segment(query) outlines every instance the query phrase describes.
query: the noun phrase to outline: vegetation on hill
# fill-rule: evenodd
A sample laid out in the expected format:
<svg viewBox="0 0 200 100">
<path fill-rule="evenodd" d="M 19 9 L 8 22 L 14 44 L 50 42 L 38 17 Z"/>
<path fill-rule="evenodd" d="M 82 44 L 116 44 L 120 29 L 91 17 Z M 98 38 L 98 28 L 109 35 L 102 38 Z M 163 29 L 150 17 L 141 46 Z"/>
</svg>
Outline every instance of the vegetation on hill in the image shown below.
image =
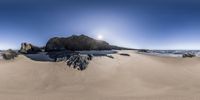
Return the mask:
<svg viewBox="0 0 200 100">
<path fill-rule="evenodd" d="M 64 38 L 62 37 L 63 38 L 56 37 L 52 38 L 47 42 L 45 50 L 48 51 L 54 51 L 71 50 L 73 51 L 78 50 L 111 50 L 112 48 L 112 46 L 108 43 L 104 41 L 96 40 L 85 35 L 81 35 L 77 36 L 78 35 L 72 35 L 72 36 Z"/>
</svg>

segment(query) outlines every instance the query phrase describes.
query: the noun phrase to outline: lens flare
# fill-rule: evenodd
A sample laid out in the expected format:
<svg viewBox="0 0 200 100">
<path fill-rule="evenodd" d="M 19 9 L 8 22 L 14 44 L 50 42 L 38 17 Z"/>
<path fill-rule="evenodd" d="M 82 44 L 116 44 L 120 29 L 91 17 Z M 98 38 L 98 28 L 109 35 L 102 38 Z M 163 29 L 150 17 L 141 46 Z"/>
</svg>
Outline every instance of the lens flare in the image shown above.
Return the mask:
<svg viewBox="0 0 200 100">
<path fill-rule="evenodd" d="M 97 38 L 98 40 L 102 40 L 103 38 L 103 36 L 102 35 L 98 35 Z"/>
</svg>

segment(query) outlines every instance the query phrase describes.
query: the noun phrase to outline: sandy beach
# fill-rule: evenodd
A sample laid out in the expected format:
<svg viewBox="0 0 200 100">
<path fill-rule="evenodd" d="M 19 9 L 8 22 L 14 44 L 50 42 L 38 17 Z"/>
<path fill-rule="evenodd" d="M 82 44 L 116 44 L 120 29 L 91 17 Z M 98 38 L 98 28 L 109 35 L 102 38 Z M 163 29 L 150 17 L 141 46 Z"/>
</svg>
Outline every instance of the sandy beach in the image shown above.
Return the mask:
<svg viewBox="0 0 200 100">
<path fill-rule="evenodd" d="M 79 71 L 68 67 L 64 62 L 48 62 L 34 61 L 22 55 L 21 55 L 14 60 L 8 61 L 0 61 L 0 99 L 3 100 L 196 100 L 200 99 L 200 58 L 195 57 L 193 58 L 184 58 L 166 57 L 162 57 L 139 54 L 134 51 L 118 51 L 121 52 L 130 53 L 130 56 L 122 56 L 118 54 L 112 54 L 114 59 L 106 57 L 95 57 L 90 63 L 87 69 L 83 71 Z"/>
</svg>

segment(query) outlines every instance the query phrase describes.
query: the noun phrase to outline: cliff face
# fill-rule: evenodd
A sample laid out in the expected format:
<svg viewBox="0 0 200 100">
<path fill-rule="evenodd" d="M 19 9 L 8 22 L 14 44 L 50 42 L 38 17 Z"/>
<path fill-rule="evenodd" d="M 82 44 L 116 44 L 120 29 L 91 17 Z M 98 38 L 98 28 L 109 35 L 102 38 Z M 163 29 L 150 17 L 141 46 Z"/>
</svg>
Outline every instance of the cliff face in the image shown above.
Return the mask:
<svg viewBox="0 0 200 100">
<path fill-rule="evenodd" d="M 27 54 L 34 53 L 41 52 L 41 49 L 40 48 L 28 43 L 23 43 L 22 42 L 21 47 L 19 51 L 21 53 Z"/>
<path fill-rule="evenodd" d="M 71 50 L 108 50 L 112 49 L 112 46 L 108 44 L 108 43 L 104 41 L 96 40 L 87 36 L 83 35 L 78 35 L 80 36 L 74 35 L 72 35 L 72 36 L 64 38 L 55 37 L 50 39 L 47 43 L 45 49 L 45 51 L 49 52 L 50 51 L 54 51 Z"/>
</svg>

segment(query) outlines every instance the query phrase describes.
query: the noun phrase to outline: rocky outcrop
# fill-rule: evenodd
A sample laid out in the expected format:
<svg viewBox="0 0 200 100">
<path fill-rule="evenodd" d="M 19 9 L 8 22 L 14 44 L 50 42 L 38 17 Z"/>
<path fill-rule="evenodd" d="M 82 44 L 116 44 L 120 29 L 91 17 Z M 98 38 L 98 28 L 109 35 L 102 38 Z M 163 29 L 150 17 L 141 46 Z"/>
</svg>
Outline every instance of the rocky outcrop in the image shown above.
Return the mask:
<svg viewBox="0 0 200 100">
<path fill-rule="evenodd" d="M 73 53 L 73 54 L 68 55 L 70 54 L 60 57 L 62 56 L 55 58 L 55 61 L 58 62 L 62 61 L 66 62 L 66 63 L 68 66 L 73 68 L 74 69 L 81 70 L 81 71 L 86 69 L 88 64 L 89 64 L 89 61 L 92 60 L 93 56 L 94 55 L 89 54 L 87 55 L 83 55 Z"/>
<path fill-rule="evenodd" d="M 18 54 L 14 51 L 10 49 L 8 50 L 3 52 L 2 55 L 3 59 L 8 60 L 14 59 L 14 58 L 18 56 Z"/>
<path fill-rule="evenodd" d="M 139 49 L 138 52 L 145 53 L 149 52 L 149 50 L 147 49 Z"/>
<path fill-rule="evenodd" d="M 86 69 L 89 63 L 90 62 L 88 61 L 93 59 L 91 58 L 87 55 L 74 55 L 72 56 L 66 61 L 68 66 L 71 67 L 72 65 L 74 69 L 81 70 L 81 71 Z"/>
<path fill-rule="evenodd" d="M 195 54 L 191 53 L 185 53 L 187 54 L 183 54 L 182 57 L 185 58 L 189 58 L 187 57 L 191 58 L 197 56 Z"/>
<path fill-rule="evenodd" d="M 125 53 L 121 53 L 118 55 L 126 56 L 130 56 L 130 54 Z"/>
<path fill-rule="evenodd" d="M 23 43 L 22 42 L 21 47 L 19 51 L 20 53 L 27 54 L 33 54 L 34 53 L 41 52 L 41 49 L 40 48 L 28 43 Z"/>
<path fill-rule="evenodd" d="M 87 36 L 83 35 L 78 35 L 80 36 L 74 35 L 72 35 L 72 36 L 64 38 L 55 37 L 50 39 L 47 43 L 46 46 L 45 51 L 49 52 L 50 51 L 54 51 L 71 50 L 73 51 L 78 50 L 111 50 L 112 48 L 112 46 L 108 44 L 108 43 L 104 41 L 96 40 Z"/>
</svg>

